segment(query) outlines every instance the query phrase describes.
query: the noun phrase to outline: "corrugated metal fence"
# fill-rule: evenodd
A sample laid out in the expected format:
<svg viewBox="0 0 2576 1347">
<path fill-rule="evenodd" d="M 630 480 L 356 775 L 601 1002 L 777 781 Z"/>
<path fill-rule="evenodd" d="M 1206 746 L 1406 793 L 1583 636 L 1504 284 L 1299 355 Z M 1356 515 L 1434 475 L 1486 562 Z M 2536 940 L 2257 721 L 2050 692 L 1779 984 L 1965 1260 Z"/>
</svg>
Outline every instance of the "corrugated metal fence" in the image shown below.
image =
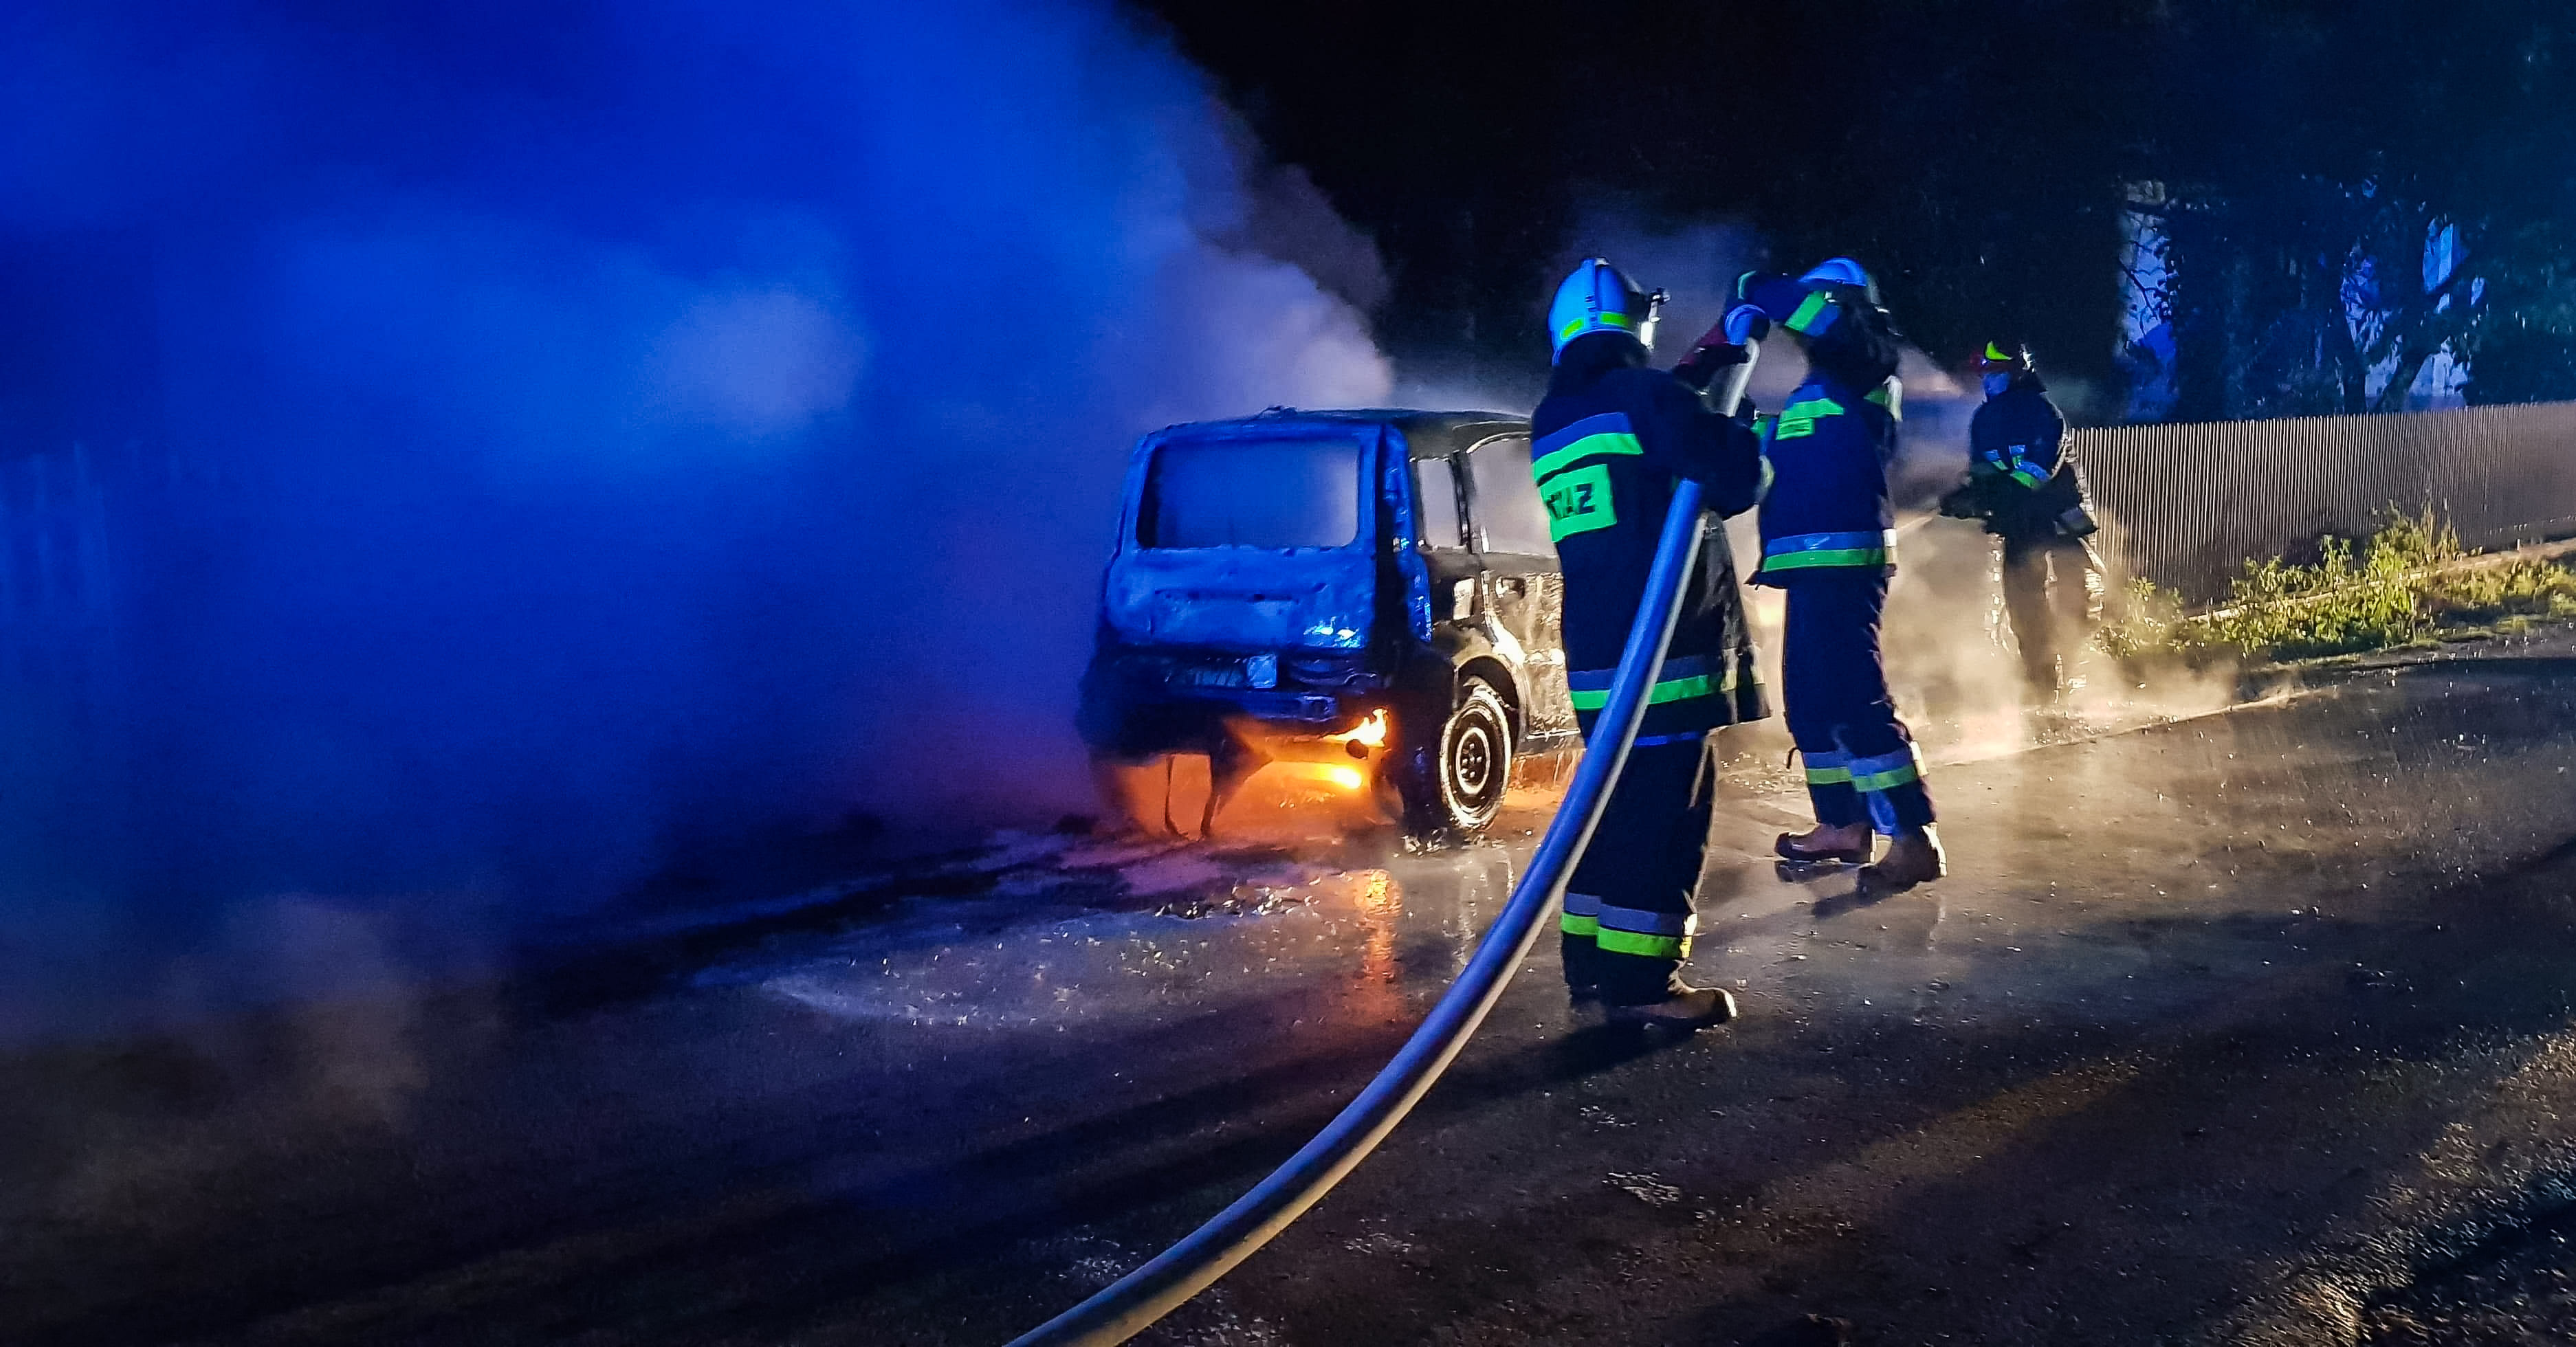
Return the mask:
<svg viewBox="0 0 2576 1347">
<path fill-rule="evenodd" d="M 2431 506 L 2455 527 L 2464 545 L 2482 550 L 2576 534 L 2576 402 L 2392 415 L 2125 427 L 2077 432 L 2071 444 L 2104 522 L 2104 558 L 2118 574 L 2145 576 L 2194 600 L 2221 598 L 2246 559 L 2282 556 L 2321 534 L 2360 535 L 2392 504 L 2413 512 Z"/>
</svg>

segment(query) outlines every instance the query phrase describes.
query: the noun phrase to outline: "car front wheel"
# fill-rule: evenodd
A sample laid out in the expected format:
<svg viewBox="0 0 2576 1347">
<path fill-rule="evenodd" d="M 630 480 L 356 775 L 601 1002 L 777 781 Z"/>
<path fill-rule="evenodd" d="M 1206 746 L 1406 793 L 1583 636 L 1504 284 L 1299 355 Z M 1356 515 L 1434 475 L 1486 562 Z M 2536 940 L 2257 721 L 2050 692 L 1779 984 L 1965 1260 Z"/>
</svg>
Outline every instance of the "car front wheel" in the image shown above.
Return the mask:
<svg viewBox="0 0 2576 1347">
<path fill-rule="evenodd" d="M 1498 814 L 1510 780 L 1514 746 L 1509 712 L 1499 694 L 1487 683 L 1472 678 L 1463 684 L 1445 721 L 1426 729 L 1418 742 L 1403 743 L 1390 766 L 1408 832 L 1427 837 L 1448 833 L 1472 834 L 1485 830 Z"/>
</svg>

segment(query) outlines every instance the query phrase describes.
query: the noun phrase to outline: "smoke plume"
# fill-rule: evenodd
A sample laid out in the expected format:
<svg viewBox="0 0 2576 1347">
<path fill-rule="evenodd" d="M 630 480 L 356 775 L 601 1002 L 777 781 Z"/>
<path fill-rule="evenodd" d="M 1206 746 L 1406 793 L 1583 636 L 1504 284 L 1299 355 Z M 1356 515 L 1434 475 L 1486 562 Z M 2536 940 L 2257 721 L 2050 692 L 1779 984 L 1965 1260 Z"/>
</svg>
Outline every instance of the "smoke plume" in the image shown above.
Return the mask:
<svg viewBox="0 0 2576 1347">
<path fill-rule="evenodd" d="M 1333 257 L 1342 294 L 1365 293 L 1375 265 L 1295 176 L 1258 165 L 1196 71 L 1101 4 L 999 0 L 947 3 L 265 3 L 212 7 L 95 0 L 16 6 L 0 43 L 0 238 L 8 239 L 0 430 L 12 554 L 73 546 L 96 573 L 44 602 L 20 569 L 11 614 L 64 656 L 6 670 L 0 984 L 25 990 L 85 979 L 118 952 L 225 931 L 229 905 L 283 893 L 448 927 L 598 901 L 692 837 L 866 809 L 902 817 L 1043 814 L 1083 800 L 1068 724 L 1128 444 L 1173 419 L 1382 399 L 1390 377 L 1351 306 L 1273 255 Z M 34 542 L 40 504 L 70 499 L 85 513 Z"/>
</svg>

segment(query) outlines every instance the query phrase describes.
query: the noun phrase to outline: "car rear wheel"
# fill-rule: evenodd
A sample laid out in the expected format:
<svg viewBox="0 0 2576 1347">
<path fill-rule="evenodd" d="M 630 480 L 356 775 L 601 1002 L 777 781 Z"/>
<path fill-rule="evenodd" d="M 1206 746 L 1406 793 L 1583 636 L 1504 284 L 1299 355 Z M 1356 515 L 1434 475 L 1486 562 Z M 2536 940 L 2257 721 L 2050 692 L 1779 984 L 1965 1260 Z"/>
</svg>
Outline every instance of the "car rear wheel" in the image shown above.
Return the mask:
<svg viewBox="0 0 2576 1347">
<path fill-rule="evenodd" d="M 1464 681 L 1447 718 L 1417 743 L 1402 744 L 1390 768 L 1408 832 L 1425 838 L 1447 833 L 1473 834 L 1488 828 L 1498 813 L 1512 774 L 1514 747 L 1509 711 L 1495 688 L 1480 679 Z"/>
</svg>

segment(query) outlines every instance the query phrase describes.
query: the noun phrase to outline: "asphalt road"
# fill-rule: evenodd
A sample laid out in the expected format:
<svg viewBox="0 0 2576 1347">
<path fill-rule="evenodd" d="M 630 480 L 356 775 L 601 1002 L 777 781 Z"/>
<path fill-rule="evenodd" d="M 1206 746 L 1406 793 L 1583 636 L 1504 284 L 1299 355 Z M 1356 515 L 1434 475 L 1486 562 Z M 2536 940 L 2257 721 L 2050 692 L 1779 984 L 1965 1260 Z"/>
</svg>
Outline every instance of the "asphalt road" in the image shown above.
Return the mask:
<svg viewBox="0 0 2576 1347">
<path fill-rule="evenodd" d="M 1425 1107 L 1330 1200 L 1147 1341 L 1205 1344 L 1480 1343 L 2298 1343 L 2558 1342 L 2576 1339 L 2576 1133 L 2576 659 L 2567 643 L 2460 651 L 2227 713 L 1942 767 L 1933 777 L 1957 876 L 1913 896 L 1855 906 L 1845 879 L 1784 883 L 1760 857 L 1799 803 L 1749 775 L 1723 807 L 1696 973 L 1738 987 L 1743 1021 L 1690 1039 L 1615 1032 L 1570 1009 L 1543 951 Z M 1294 1147 L 1391 1052 L 1501 902 L 1542 813 L 1529 806 L 1495 845 L 1411 855 L 1381 835 L 1255 828 L 1218 845 L 1116 845 L 1035 833 L 708 924 L 679 925 L 490 984 L 299 1005 L 148 1040 L 60 1046 L 0 1059 L 0 1339 L 12 1343 L 999 1343 L 1194 1225 Z"/>
</svg>

